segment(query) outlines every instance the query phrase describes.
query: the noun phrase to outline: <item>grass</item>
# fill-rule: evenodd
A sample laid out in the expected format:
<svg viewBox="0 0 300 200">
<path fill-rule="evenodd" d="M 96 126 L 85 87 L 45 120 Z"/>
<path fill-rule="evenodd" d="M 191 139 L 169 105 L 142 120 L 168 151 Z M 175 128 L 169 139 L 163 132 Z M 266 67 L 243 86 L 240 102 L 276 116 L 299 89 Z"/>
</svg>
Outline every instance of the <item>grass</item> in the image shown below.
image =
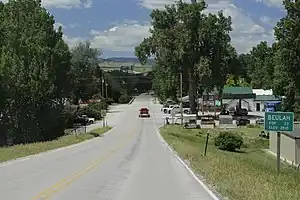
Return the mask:
<svg viewBox="0 0 300 200">
<path fill-rule="evenodd" d="M 96 129 L 92 131 L 87 134 L 67 135 L 61 137 L 55 140 L 46 142 L 42 142 L 27 144 L 16 145 L 9 147 L 1 147 L 0 150 L 0 162 L 11 160 L 18 158 L 35 154 L 67 146 L 85 141 L 100 136 L 112 128 L 110 127 L 105 127 L 97 129 Z"/>
<path fill-rule="evenodd" d="M 179 126 L 167 126 L 161 129 L 161 133 L 163 137 L 179 154 L 183 159 L 188 160 L 191 166 L 195 172 L 203 176 L 208 184 L 224 197 L 231 200 L 295 200 L 300 199 L 300 172 L 295 170 L 287 164 L 282 163 L 280 175 L 277 177 L 276 168 L 276 161 L 274 157 L 265 153 L 263 149 L 268 148 L 268 140 L 263 138 L 257 137 L 262 128 L 242 128 L 232 129 L 233 132 L 240 133 L 244 139 L 244 145 L 240 152 L 229 152 L 220 150 L 215 147 L 213 139 L 222 129 L 184 129 Z M 203 156 L 207 131 L 211 133 L 208 146 L 207 156 Z"/>
</svg>

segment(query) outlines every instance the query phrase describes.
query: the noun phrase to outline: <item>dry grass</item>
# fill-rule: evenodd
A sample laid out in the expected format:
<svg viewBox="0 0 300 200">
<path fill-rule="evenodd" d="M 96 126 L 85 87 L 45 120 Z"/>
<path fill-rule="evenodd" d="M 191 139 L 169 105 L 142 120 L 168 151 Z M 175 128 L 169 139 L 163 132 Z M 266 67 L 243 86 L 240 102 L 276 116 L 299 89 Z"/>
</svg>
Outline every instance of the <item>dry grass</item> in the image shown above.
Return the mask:
<svg viewBox="0 0 300 200">
<path fill-rule="evenodd" d="M 17 145 L 9 147 L 4 147 L 0 148 L 0 162 L 11 160 L 22 157 L 39 153 L 67 146 L 85 141 L 91 139 L 95 137 L 98 137 L 106 132 L 112 128 L 110 127 L 103 127 L 105 128 L 101 128 L 94 130 L 87 134 L 69 135 L 68 135 L 61 137 L 56 140 L 46 142 L 30 143 L 32 144 Z"/>
<path fill-rule="evenodd" d="M 280 176 L 277 176 L 276 169 L 276 161 L 274 157 L 265 153 L 262 149 L 268 148 L 268 140 L 257 137 L 262 129 L 258 128 L 238 128 L 232 131 L 243 134 L 245 144 L 240 153 L 228 152 L 217 149 L 214 145 L 213 138 L 222 130 L 218 129 L 201 129 L 203 130 L 184 129 L 179 126 L 168 126 L 165 128 L 161 128 L 161 133 L 164 138 L 179 154 L 183 158 L 189 160 L 193 169 L 207 179 L 207 183 L 223 196 L 231 200 L 296 200 L 300 199 L 300 172 L 296 171 L 286 164 L 282 164 Z M 203 157 L 206 134 L 209 130 L 211 136 L 209 142 L 207 156 Z"/>
</svg>

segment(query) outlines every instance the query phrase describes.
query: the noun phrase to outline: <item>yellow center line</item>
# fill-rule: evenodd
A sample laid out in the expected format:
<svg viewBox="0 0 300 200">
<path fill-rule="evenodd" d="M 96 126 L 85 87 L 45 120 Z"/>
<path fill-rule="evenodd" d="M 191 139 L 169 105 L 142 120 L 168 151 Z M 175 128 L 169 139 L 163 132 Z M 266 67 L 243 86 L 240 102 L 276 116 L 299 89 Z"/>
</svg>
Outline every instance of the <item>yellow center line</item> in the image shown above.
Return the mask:
<svg viewBox="0 0 300 200">
<path fill-rule="evenodd" d="M 112 155 L 116 153 L 119 150 L 125 147 L 128 142 L 129 144 L 129 142 L 133 136 L 133 130 L 132 132 L 122 139 L 122 141 L 113 149 L 109 151 L 106 155 L 102 156 L 87 166 L 83 169 L 64 179 L 39 193 L 38 195 L 31 199 L 32 200 L 45 200 L 49 199 L 56 193 L 67 187 L 69 185 L 74 182 L 81 177 L 86 174 L 90 171 L 98 166 Z"/>
</svg>

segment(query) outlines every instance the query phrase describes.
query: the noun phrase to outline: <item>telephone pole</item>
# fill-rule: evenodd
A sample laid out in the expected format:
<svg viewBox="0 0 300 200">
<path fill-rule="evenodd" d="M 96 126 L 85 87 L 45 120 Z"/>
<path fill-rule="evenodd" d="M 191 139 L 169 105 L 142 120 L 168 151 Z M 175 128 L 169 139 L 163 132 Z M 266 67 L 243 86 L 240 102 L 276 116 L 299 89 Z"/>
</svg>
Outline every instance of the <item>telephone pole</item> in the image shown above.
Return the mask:
<svg viewBox="0 0 300 200">
<path fill-rule="evenodd" d="M 101 83 L 102 89 L 102 93 L 101 91 L 102 94 L 103 99 L 105 97 L 104 90 L 104 76 L 102 76 L 102 85 Z"/>
<path fill-rule="evenodd" d="M 180 95 L 181 101 L 180 105 L 181 119 L 181 125 L 183 125 L 183 101 L 182 94 L 183 96 L 182 92 L 183 94 L 183 88 L 182 84 L 183 80 L 181 79 L 183 79 L 182 75 L 183 77 L 182 72 L 182 68 L 181 66 L 180 75 Z"/>
<path fill-rule="evenodd" d="M 108 98 L 108 84 L 107 83 L 105 84 L 106 88 L 106 98 Z"/>
</svg>

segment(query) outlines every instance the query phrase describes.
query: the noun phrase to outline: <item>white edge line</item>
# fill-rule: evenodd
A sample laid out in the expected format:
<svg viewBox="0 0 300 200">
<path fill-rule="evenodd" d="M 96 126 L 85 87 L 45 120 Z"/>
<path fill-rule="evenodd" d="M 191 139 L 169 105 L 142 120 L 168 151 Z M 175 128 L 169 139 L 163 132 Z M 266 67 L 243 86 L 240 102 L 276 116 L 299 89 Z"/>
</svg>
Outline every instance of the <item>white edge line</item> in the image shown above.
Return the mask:
<svg viewBox="0 0 300 200">
<path fill-rule="evenodd" d="M 156 123 L 155 117 L 154 116 L 155 129 L 156 127 L 156 132 L 159 138 L 167 147 L 170 151 L 180 162 L 188 171 L 192 176 L 204 189 L 213 199 L 214 200 L 220 200 L 208 186 L 206 186 L 206 184 L 200 180 L 197 176 L 187 164 L 183 161 L 169 145 L 163 138 L 160 133 Z"/>
<path fill-rule="evenodd" d="M 78 143 L 63 147 L 50 150 L 43 152 L 42 152 L 35 154 L 30 155 L 23 157 L 22 157 L 12 160 L 0 163 L 0 168 L 13 164 L 19 163 L 24 161 L 32 159 L 34 157 L 49 155 L 50 154 L 55 153 L 68 149 L 83 145 L 87 143 L 91 142 L 97 139 L 99 139 L 109 133 L 115 130 L 116 127 L 113 127 L 113 128 L 109 130 L 103 134 L 102 133 L 101 137 L 96 137 L 82 142 Z M 95 129 L 97 129 L 96 127 Z"/>
</svg>

